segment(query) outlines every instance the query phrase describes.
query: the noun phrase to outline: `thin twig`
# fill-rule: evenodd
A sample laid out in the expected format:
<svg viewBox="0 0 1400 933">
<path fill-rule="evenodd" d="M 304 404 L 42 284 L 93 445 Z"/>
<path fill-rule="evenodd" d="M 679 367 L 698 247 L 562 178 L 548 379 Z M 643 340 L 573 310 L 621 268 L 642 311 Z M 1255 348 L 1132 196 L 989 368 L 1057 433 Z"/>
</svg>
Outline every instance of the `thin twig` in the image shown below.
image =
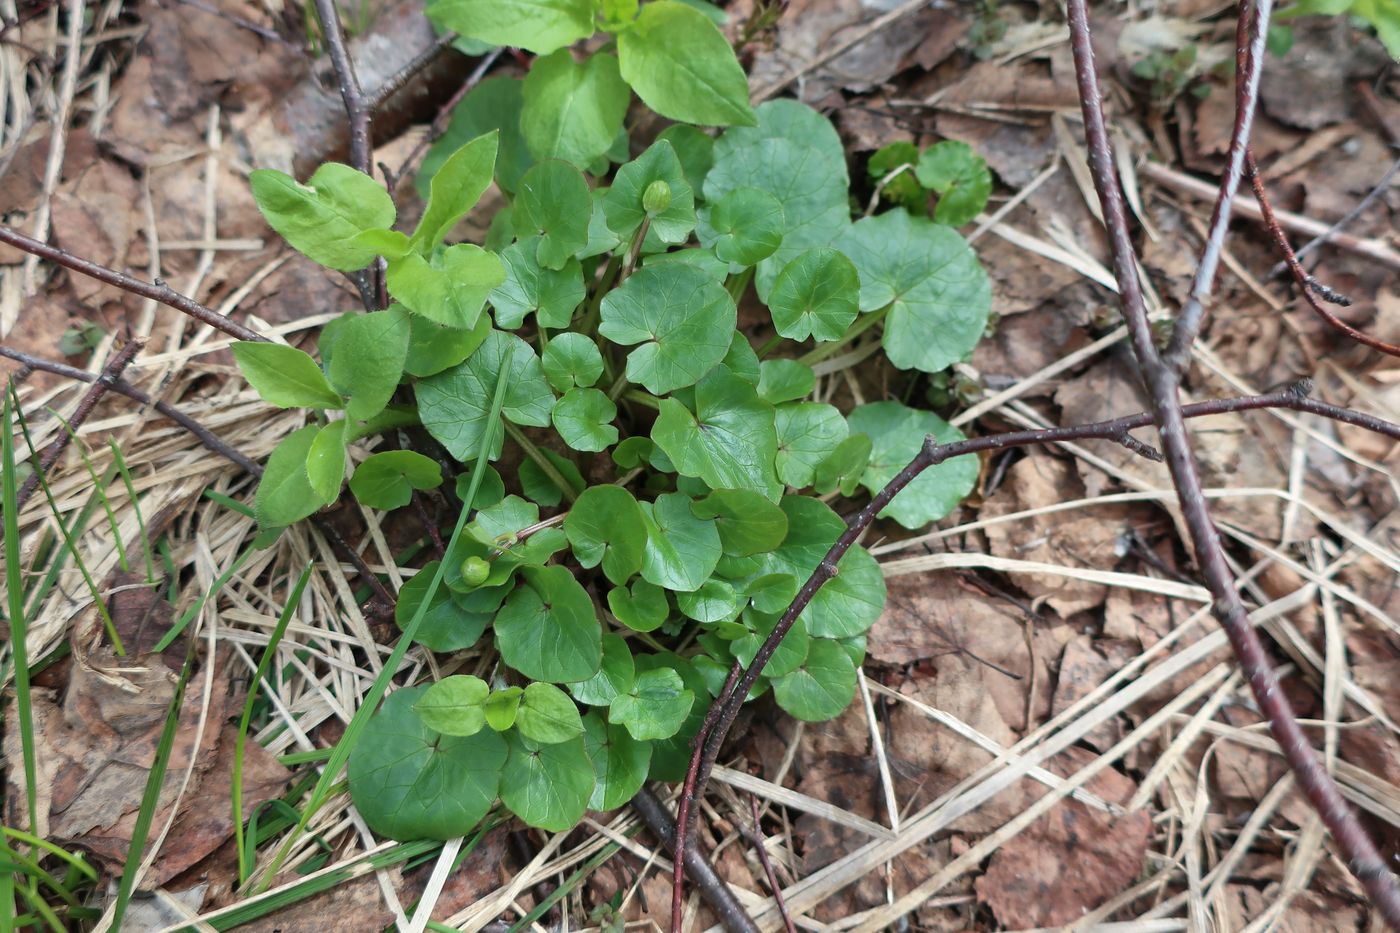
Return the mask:
<svg viewBox="0 0 1400 933">
<path fill-rule="evenodd" d="M 748 796 L 752 820 L 751 839 L 763 868 L 778 911 L 783 921 L 787 933 L 796 933 L 796 929 L 787 908 L 780 884 L 766 847 L 760 821 L 760 813 L 757 797 L 751 793 Z"/>
<path fill-rule="evenodd" d="M 149 406 L 193 435 L 203 446 L 233 463 L 255 477 L 261 478 L 263 467 L 231 447 L 188 415 L 164 401 L 154 400 L 145 392 L 120 379 L 115 379 L 108 388 L 142 405 Z M 10 359 L 30 369 L 45 372 L 88 383 L 94 382 L 98 377 L 91 373 L 66 364 L 39 358 L 0 344 L 0 356 Z"/>
<path fill-rule="evenodd" d="M 482 80 L 486 73 L 499 57 L 503 50 L 497 47 L 483 57 L 463 84 L 439 110 L 431 124 L 427 133 L 419 139 L 408 155 L 392 175 L 388 171 L 386 166 L 381 165 L 381 170 L 385 172 L 386 181 L 392 191 L 430 144 L 442 135 L 450 124 L 453 112 L 458 103 Z"/>
<path fill-rule="evenodd" d="M 1095 65 L 1086 0 L 1067 0 L 1067 12 L 1091 169 L 1109 236 L 1122 311 L 1133 340 L 1135 355 L 1148 392 L 1167 464 L 1203 580 L 1214 600 L 1213 611 L 1225 632 L 1256 701 L 1297 780 L 1335 840 L 1351 871 L 1357 876 L 1390 929 L 1400 931 L 1400 885 L 1305 736 L 1275 674 L 1257 631 L 1250 623 L 1218 534 L 1211 518 L 1184 422 L 1178 373 L 1157 354 L 1151 340 L 1147 309 L 1137 288 L 1135 260 L 1119 181 L 1114 171 Z"/>
<path fill-rule="evenodd" d="M 371 120 L 374 102 L 363 92 L 346 45 L 344 32 L 335 0 L 314 0 L 322 32 L 335 74 L 349 124 L 350 166 L 367 175 L 372 175 Z M 384 306 L 383 295 L 384 274 L 379 259 L 368 269 L 350 273 L 350 277 L 357 287 L 366 310 L 374 310 Z"/>
<path fill-rule="evenodd" d="M 1205 313 L 1205 302 L 1212 292 L 1230 221 L 1233 204 L 1244 170 L 1253 119 L 1256 109 L 1272 0 L 1256 0 L 1252 3 L 1242 1 L 1237 19 L 1234 123 L 1227 153 L 1227 165 L 1214 206 L 1206 240 L 1187 300 L 1178 318 L 1164 360 L 1179 373 L 1190 363 L 1190 349 L 1200 331 Z"/>
<path fill-rule="evenodd" d="M 1348 212 L 1296 251 L 1294 256 L 1300 261 L 1307 255 L 1327 243 L 1339 232 L 1349 225 L 1364 212 L 1383 194 L 1388 190 L 1392 182 L 1400 172 L 1400 159 L 1396 159 L 1373 188 Z M 1290 269 L 1286 260 L 1280 260 L 1270 271 L 1270 277 L 1275 277 Z"/>
<path fill-rule="evenodd" d="M 456 32 L 446 32 L 437 38 L 435 42 L 379 85 L 365 101 L 365 106 L 371 115 L 376 111 L 415 76 L 431 65 L 444 50 L 448 48 L 457 37 Z"/>
<path fill-rule="evenodd" d="M 41 457 L 36 469 L 25 481 L 17 494 L 17 510 L 21 510 L 29 497 L 37 487 L 41 476 L 45 476 L 62 455 L 70 442 L 107 392 L 120 377 L 122 373 L 146 343 L 145 337 L 138 337 L 128 341 L 107 363 L 80 400 L 71 418 L 64 423 L 57 437 Z"/>
<path fill-rule="evenodd" d="M 759 933 L 759 927 L 739 903 L 727 885 L 717 874 L 707 859 L 692 846 L 685 846 L 685 871 L 695 883 L 702 897 L 717 917 L 722 927 L 730 933 Z M 665 848 L 675 851 L 675 828 L 666 807 L 650 789 L 644 786 L 632 799 L 631 807 Z"/>
<path fill-rule="evenodd" d="M 145 392 L 120 379 L 113 379 L 108 386 L 109 390 L 153 409 L 186 430 L 208 449 L 235 464 L 254 477 L 260 479 L 264 472 L 263 467 L 227 444 L 193 418 L 164 401 L 154 400 Z M 381 602 L 391 609 L 396 600 L 360 556 L 343 538 L 333 525 L 320 516 L 313 516 L 311 520 L 354 568 L 363 581 L 373 590 Z M 0 356 L 10 359 L 32 370 L 42 371 L 89 383 L 97 381 L 100 377 L 86 371 L 64 364 L 39 358 L 0 344 Z"/>
<path fill-rule="evenodd" d="M 1319 293 L 1325 300 L 1344 305 L 1350 304 L 1350 300 L 1338 295 L 1304 270 L 1293 251 L 1284 232 L 1275 219 L 1260 172 L 1251 152 L 1247 160 L 1247 171 L 1265 223 L 1278 250 L 1309 307 L 1328 324 L 1360 343 L 1391 356 L 1400 356 L 1400 347 L 1361 332 L 1339 318 L 1316 299 Z"/>
<path fill-rule="evenodd" d="M 1108 421 L 1076 426 L 1011 432 L 942 445 L 930 434 L 918 455 L 848 521 L 847 528 L 830 548 L 758 650 L 747 670 L 736 662 L 693 743 L 694 750 L 682 789 L 677 819 L 682 840 L 689 837 L 691 804 L 700 796 L 728 732 L 752 686 L 782 640 L 823 585 L 838 573 L 839 562 L 891 500 L 924 470 L 958 456 L 1018 447 L 1098 438 L 1121 443 L 1129 431 L 1155 424 L 1154 414 L 1143 412 Z M 1281 408 L 1307 412 L 1362 427 L 1400 441 L 1400 426 L 1374 416 L 1307 398 L 1311 383 L 1304 381 L 1288 388 L 1268 394 L 1200 402 L 1177 409 L 1181 418 L 1185 419 L 1256 410 Z M 673 880 L 673 930 L 677 930 L 676 891 L 681 885 L 679 873 Z"/>
<path fill-rule="evenodd" d="M 0 241 L 31 254 L 110 285 L 169 306 L 237 339 L 266 342 L 267 338 L 186 296 L 171 289 L 159 278 L 153 284 L 132 277 L 71 254 L 66 251 L 20 233 L 6 226 L 0 226 Z"/>
</svg>

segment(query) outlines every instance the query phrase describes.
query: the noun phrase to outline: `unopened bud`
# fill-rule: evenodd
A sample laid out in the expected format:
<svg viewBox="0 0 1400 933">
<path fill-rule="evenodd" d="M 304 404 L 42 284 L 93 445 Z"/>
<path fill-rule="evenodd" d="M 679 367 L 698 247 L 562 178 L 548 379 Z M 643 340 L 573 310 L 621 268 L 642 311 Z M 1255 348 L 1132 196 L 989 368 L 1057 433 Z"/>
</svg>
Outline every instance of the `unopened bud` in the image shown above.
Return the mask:
<svg viewBox="0 0 1400 933">
<path fill-rule="evenodd" d="M 670 205 L 672 196 L 669 184 L 663 180 L 655 180 L 647 186 L 643 194 L 642 203 L 645 211 L 651 215 L 659 214 L 667 209 Z"/>
<path fill-rule="evenodd" d="M 477 556 L 465 558 L 461 568 L 461 575 L 464 583 L 470 586 L 475 587 L 482 585 L 487 579 L 490 573 L 490 564 L 482 558 Z"/>
</svg>

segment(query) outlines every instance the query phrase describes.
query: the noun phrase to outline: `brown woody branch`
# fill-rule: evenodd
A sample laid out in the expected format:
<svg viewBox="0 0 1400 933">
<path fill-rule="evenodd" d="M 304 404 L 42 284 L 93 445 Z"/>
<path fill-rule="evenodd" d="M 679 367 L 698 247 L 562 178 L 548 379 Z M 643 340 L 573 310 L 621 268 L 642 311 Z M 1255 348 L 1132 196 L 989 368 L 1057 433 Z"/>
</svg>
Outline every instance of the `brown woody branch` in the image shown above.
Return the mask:
<svg viewBox="0 0 1400 933">
<path fill-rule="evenodd" d="M 73 255 L 64 250 L 24 235 L 6 226 L 0 226 L 0 242 L 131 293 L 169 306 L 237 339 L 252 341 L 267 341 L 265 337 L 192 299 L 171 289 L 159 278 L 152 284 Z"/>
<path fill-rule="evenodd" d="M 112 387 L 146 342 L 145 338 L 137 338 L 127 342 L 108 362 L 80 400 L 73 416 L 64 423 L 58 436 L 42 455 L 36 469 L 25 481 L 17 495 L 17 512 L 21 510 L 38 485 L 41 477 L 45 476 L 62 455 L 83 424 L 107 392 Z"/>
<path fill-rule="evenodd" d="M 1250 623 L 1204 495 L 1198 469 L 1185 428 L 1178 371 L 1158 354 L 1152 341 L 1146 306 L 1137 285 L 1135 259 L 1121 187 L 1114 171 L 1093 52 L 1086 0 L 1068 0 L 1067 10 L 1091 171 L 1108 231 L 1122 311 L 1131 335 L 1139 369 L 1152 403 L 1152 413 L 1203 581 L 1214 599 L 1213 612 L 1221 624 L 1257 702 L 1296 779 L 1332 835 L 1352 872 L 1358 877 L 1384 921 L 1394 930 L 1400 931 L 1400 886 L 1303 732 L 1281 688 L 1257 631 Z M 1257 97 L 1244 102 L 1249 107 L 1257 106 Z M 1251 34 L 1251 48 L 1262 38 Z M 1240 17 L 1248 15 L 1243 2 Z M 1265 17 L 1254 16 L 1256 25 Z M 1262 6 L 1270 0 L 1254 0 Z"/>
</svg>

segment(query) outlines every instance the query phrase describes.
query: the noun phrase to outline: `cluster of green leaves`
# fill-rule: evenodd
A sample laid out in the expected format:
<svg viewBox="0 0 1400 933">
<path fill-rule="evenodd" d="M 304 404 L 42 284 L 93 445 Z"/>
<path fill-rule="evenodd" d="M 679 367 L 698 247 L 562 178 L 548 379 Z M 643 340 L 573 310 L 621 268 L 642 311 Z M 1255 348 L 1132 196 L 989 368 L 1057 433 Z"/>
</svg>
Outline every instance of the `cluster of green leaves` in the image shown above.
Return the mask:
<svg viewBox="0 0 1400 933">
<path fill-rule="evenodd" d="M 395 206 L 372 180 L 342 165 L 324 165 L 304 184 L 277 172 L 254 172 L 253 191 L 269 223 L 299 251 L 332 269 L 355 270 L 384 257 L 390 308 L 342 316 L 322 332 L 319 359 L 281 344 L 240 342 L 234 349 L 246 378 L 270 404 L 316 409 L 314 421 L 277 446 L 256 496 L 256 515 L 270 533 L 339 498 L 344 481 L 362 505 L 390 510 L 435 487 L 471 506 L 441 560 L 421 568 L 399 592 L 398 622 L 432 652 L 475 650 L 489 667 L 392 694 L 370 720 L 349 755 L 349 790 L 374 830 L 397 838 L 461 836 L 498 802 L 531 825 L 557 830 L 630 799 L 646 778 L 680 779 L 693 737 L 733 663 L 748 664 L 845 525 L 823 498 L 878 490 L 917 452 L 925 436 L 962 437 L 936 414 L 883 400 L 844 411 L 814 399 L 816 364 L 874 327 L 893 366 L 934 375 L 967 356 L 985 329 L 990 303 L 989 281 L 969 246 L 952 227 L 898 208 L 852 222 L 844 150 L 828 120 L 796 101 L 770 101 L 717 137 L 678 123 L 629 161 L 625 139 L 602 154 L 532 145 L 532 94 L 564 95 L 570 115 L 599 109 L 570 89 L 530 90 L 541 68 L 630 70 L 629 53 L 664 71 L 648 23 L 682 15 L 695 34 L 709 36 L 676 0 L 647 4 L 604 3 L 604 27 L 617 30 L 621 66 L 542 57 L 524 81 L 493 77 L 466 95 L 454 118 L 455 150 L 434 156 L 423 217 L 411 233 L 394 230 Z M 885 604 L 883 577 L 871 554 L 854 546 L 769 660 L 755 689 L 798 718 L 817 721 L 837 716 L 851 701 L 868 631 Z M 592 3 L 437 2 L 434 15 L 478 38 L 550 51 L 593 30 Z M 882 515 L 913 529 L 946 515 L 975 484 L 977 462 L 962 457 L 929 470 L 891 501 Z M 415 450 L 370 451 L 368 437 L 418 423 L 464 467 L 453 476 Z M 493 218 L 485 246 L 448 242 L 452 230 L 493 180 L 511 199 Z M 737 301 L 752 285 L 773 335 L 761 356 L 738 329 Z M 552 18 L 525 43 L 513 16 L 528 8 Z M 632 81 L 642 99 L 665 114 L 655 85 Z M 524 457 L 507 478 L 494 467 L 511 450 Z M 690 118 L 721 122 L 722 114 L 696 108 Z M 580 138 L 575 123 L 556 138 Z"/>
<path fill-rule="evenodd" d="M 1346 15 L 1354 17 L 1372 27 L 1393 60 L 1400 61 L 1400 0 L 1301 0 L 1277 12 L 1276 18 L 1281 25 L 1302 16 L 1313 15 Z M 1280 27 L 1280 41 L 1275 45 L 1281 55 L 1285 52 L 1292 42 L 1292 31 L 1284 32 L 1288 27 Z"/>
<path fill-rule="evenodd" d="M 875 152 L 867 163 L 867 174 L 872 185 L 882 185 L 880 192 L 885 202 L 903 207 L 915 215 L 927 215 L 931 195 L 936 195 L 933 217 L 939 223 L 957 227 L 971 221 L 985 208 L 991 192 L 992 178 L 985 161 L 967 144 L 952 140 L 944 140 L 921 151 L 910 141 L 898 141 L 888 144 Z"/>
</svg>

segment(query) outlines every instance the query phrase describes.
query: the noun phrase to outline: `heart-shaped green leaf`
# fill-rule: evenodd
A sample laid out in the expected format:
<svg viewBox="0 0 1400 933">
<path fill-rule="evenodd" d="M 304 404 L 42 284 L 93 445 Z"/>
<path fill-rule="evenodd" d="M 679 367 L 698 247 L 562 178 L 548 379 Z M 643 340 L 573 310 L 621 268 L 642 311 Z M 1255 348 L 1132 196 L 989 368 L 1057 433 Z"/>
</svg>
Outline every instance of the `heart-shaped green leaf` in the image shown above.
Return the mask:
<svg viewBox="0 0 1400 933">
<path fill-rule="evenodd" d="M 918 454 L 926 437 L 932 434 L 941 443 L 963 440 L 963 434 L 933 413 L 910 408 L 896 401 L 883 401 L 856 407 L 848 417 L 849 430 L 870 436 L 872 447 L 869 460 L 859 482 L 873 493 L 882 488 Z M 945 516 L 971 491 L 976 482 L 980 467 L 976 456 L 969 455 L 948 460 L 926 469 L 895 496 L 880 514 L 893 519 L 907 528 L 916 529 Z"/>
<path fill-rule="evenodd" d="M 588 680 L 599 670 L 601 663 L 601 628 L 588 595 L 566 567 L 550 566 L 524 569 L 525 585 L 517 587 L 498 614 L 494 624 L 497 646 L 505 663 L 533 680 L 564 683 Z"/>
<path fill-rule="evenodd" d="M 682 475 L 701 478 L 712 488 L 752 489 L 775 499 L 780 491 L 774 470 L 777 442 L 773 406 L 759 398 L 753 386 L 729 372 L 725 367 L 719 367 L 703 378 L 696 388 L 694 413 L 672 397 L 661 401 L 658 416 L 651 433 L 652 438 L 671 460 Z"/>
<path fill-rule="evenodd" d="M 607 724 L 600 713 L 594 712 L 583 718 L 585 750 L 593 764 L 596 783 L 588 804 L 589 810 L 606 811 L 618 808 L 632 799 L 646 780 L 652 751 L 652 743 L 635 741 L 624 727 Z"/>
<path fill-rule="evenodd" d="M 503 770 L 500 790 L 502 802 L 527 824 L 553 832 L 562 832 L 573 828 L 583 816 L 595 786 L 594 768 L 581 736 L 558 744 L 540 744 L 513 731 L 507 735 L 509 754 Z"/>
<path fill-rule="evenodd" d="M 407 505 L 411 500 L 413 491 L 433 489 L 442 483 L 441 467 L 434 460 L 414 451 L 395 450 L 374 453 L 358 465 L 350 481 L 351 490 L 361 504 L 377 509 L 390 510 Z"/>
<path fill-rule="evenodd" d="M 729 350 L 737 315 L 734 302 L 723 286 L 695 267 L 680 263 L 644 267 L 631 275 L 621 287 L 613 290 L 602 300 L 599 333 L 614 343 L 625 346 L 642 344 L 628 354 L 627 378 L 659 396 L 693 384 L 718 364 Z"/>
</svg>

